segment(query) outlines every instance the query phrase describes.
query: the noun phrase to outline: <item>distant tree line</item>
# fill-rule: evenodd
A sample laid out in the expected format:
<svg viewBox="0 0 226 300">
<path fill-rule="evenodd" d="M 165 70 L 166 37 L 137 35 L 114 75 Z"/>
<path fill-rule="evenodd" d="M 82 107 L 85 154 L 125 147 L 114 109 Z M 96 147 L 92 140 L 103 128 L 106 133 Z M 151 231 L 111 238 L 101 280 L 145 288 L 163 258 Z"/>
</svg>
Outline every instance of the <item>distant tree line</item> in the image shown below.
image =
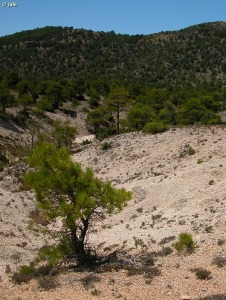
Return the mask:
<svg viewBox="0 0 226 300">
<path fill-rule="evenodd" d="M 157 88 L 146 84 L 134 84 L 113 80 L 103 80 L 102 78 L 92 79 L 84 79 L 79 77 L 73 80 L 61 79 L 42 80 L 25 78 L 20 76 L 14 72 L 5 72 L 0 74 L 0 114 L 6 114 L 8 108 L 19 106 L 22 115 L 29 119 L 29 112 L 41 114 L 47 111 L 53 111 L 60 108 L 63 102 L 70 101 L 74 108 L 83 100 L 85 95 L 89 105 L 86 122 L 90 131 L 94 133 L 101 139 L 113 134 L 118 134 L 122 132 L 137 130 L 143 130 L 146 124 L 152 122 L 159 122 L 166 125 L 218 124 L 221 122 L 218 112 L 226 108 L 226 89 L 217 82 L 216 83 L 204 81 L 194 86 L 189 85 L 181 87 L 170 86 Z"/>
</svg>

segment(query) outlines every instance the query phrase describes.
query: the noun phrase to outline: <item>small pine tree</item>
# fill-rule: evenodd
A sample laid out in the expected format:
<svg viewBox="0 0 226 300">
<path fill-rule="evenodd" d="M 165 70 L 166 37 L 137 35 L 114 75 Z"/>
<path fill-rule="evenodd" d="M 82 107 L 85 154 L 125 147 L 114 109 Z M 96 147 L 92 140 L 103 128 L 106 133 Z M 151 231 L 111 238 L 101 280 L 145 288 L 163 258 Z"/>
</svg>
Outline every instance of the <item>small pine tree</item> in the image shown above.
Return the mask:
<svg viewBox="0 0 226 300">
<path fill-rule="evenodd" d="M 56 264 L 57 259 L 70 253 L 74 253 L 78 260 L 82 262 L 87 253 L 86 242 L 87 233 L 93 225 L 96 220 L 114 212 L 122 209 L 131 198 L 131 193 L 126 191 L 124 188 L 116 189 L 109 182 L 105 183 L 94 176 L 93 171 L 89 168 L 84 171 L 81 168 L 80 164 L 72 161 L 69 153 L 66 148 L 57 149 L 55 145 L 48 143 L 38 144 L 29 158 L 29 164 L 34 169 L 25 175 L 25 182 L 34 189 L 39 207 L 42 209 L 47 219 L 52 222 L 60 218 L 62 222 L 62 230 L 58 232 L 58 242 L 56 246 L 45 252 L 46 256 L 50 256 L 54 251 L 54 259 L 53 264 Z M 59 250 L 57 255 L 56 250 Z"/>
</svg>

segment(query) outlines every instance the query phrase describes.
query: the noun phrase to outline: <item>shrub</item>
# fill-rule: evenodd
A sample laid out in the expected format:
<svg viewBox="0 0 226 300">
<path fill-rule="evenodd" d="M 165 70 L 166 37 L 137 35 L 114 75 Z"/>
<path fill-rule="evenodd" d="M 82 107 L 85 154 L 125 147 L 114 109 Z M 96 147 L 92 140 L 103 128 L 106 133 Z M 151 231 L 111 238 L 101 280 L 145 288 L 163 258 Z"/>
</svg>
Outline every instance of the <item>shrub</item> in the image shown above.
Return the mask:
<svg viewBox="0 0 226 300">
<path fill-rule="evenodd" d="M 225 240 L 223 239 L 219 239 L 217 242 L 218 247 L 219 246 L 223 246 L 221 245 L 225 244 Z"/>
<path fill-rule="evenodd" d="M 197 164 L 199 164 L 203 163 L 203 160 L 202 159 L 198 159 Z"/>
<path fill-rule="evenodd" d="M 35 269 L 34 265 L 30 264 L 31 265 L 24 265 L 20 267 L 19 266 L 19 270 L 13 274 L 12 279 L 14 283 L 20 284 L 24 282 L 26 283 L 30 281 L 35 274 Z"/>
<path fill-rule="evenodd" d="M 101 149 L 104 151 L 107 151 L 105 150 L 111 149 L 112 146 L 111 143 L 107 142 L 105 142 L 101 145 Z"/>
<path fill-rule="evenodd" d="M 12 281 L 17 284 L 25 283 L 29 282 L 32 278 L 32 275 L 26 275 L 22 274 L 19 272 L 15 272 L 12 277 Z"/>
<path fill-rule="evenodd" d="M 102 279 L 98 276 L 93 274 L 88 274 L 88 275 L 80 279 L 80 280 L 83 285 L 85 289 L 87 289 L 94 286 L 93 284 L 97 282 L 100 282 L 101 280 Z"/>
<path fill-rule="evenodd" d="M 214 264 L 218 266 L 218 267 L 222 267 L 226 266 L 226 257 L 221 256 L 217 256 L 213 259 L 212 264 Z"/>
<path fill-rule="evenodd" d="M 194 272 L 197 278 L 197 279 L 204 280 L 208 280 L 212 277 L 210 277 L 211 271 L 209 271 L 203 268 L 194 268 L 196 269 L 191 269 L 192 272 Z"/>
<path fill-rule="evenodd" d="M 39 287 L 45 290 L 55 289 L 58 285 L 58 283 L 54 278 L 50 277 L 42 277 L 38 279 L 38 283 Z"/>
<path fill-rule="evenodd" d="M 154 134 L 164 132 L 167 130 L 167 126 L 164 123 L 160 122 L 148 122 L 143 128 L 143 132 L 145 133 L 149 133 Z"/>
<path fill-rule="evenodd" d="M 90 140 L 86 139 L 87 140 L 83 140 L 81 144 L 84 145 L 90 144 L 92 142 Z"/>
<path fill-rule="evenodd" d="M 197 152 L 191 147 L 189 147 L 188 150 L 187 154 L 188 152 L 188 155 L 193 155 Z"/>
<path fill-rule="evenodd" d="M 95 288 L 92 292 L 91 290 L 91 295 L 96 296 L 98 296 L 102 293 L 100 291 Z"/>
<path fill-rule="evenodd" d="M 179 236 L 179 240 L 178 242 L 174 244 L 175 249 L 179 252 L 185 250 L 188 252 L 192 252 L 194 250 L 195 246 L 195 244 L 192 238 L 192 235 L 187 233 L 181 233 Z"/>
</svg>

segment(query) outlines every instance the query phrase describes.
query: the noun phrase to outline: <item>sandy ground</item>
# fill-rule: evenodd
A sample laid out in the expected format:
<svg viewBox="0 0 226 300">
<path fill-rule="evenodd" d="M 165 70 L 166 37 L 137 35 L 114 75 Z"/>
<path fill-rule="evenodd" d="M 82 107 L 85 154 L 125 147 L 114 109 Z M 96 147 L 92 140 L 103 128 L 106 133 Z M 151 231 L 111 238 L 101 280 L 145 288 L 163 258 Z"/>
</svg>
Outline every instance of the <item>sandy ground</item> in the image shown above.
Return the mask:
<svg viewBox="0 0 226 300">
<path fill-rule="evenodd" d="M 192 300 L 209 295 L 226 294 L 226 267 L 219 268 L 213 261 L 217 256 L 225 259 L 226 241 L 225 227 L 226 223 L 226 134 L 225 127 L 211 127 L 191 127 L 171 129 L 167 132 L 155 135 L 147 135 L 140 133 L 129 133 L 106 140 L 101 143 L 95 142 L 84 146 L 84 150 L 73 155 L 73 159 L 81 163 L 83 167 L 92 167 L 97 175 L 104 180 L 110 180 L 117 187 L 124 187 L 133 192 L 133 199 L 123 211 L 107 218 L 95 226 L 95 233 L 89 236 L 89 241 L 100 251 L 121 249 L 132 256 L 136 265 L 136 255 L 155 252 L 154 258 L 156 266 L 162 274 L 151 280 L 145 279 L 143 275 L 129 276 L 126 271 L 121 270 L 98 274 L 100 282 L 94 282 L 90 287 L 86 288 L 82 285 L 80 278 L 85 277 L 84 273 L 69 272 L 58 277 L 58 285 L 56 289 L 47 291 L 42 290 L 37 281 L 33 281 L 28 284 L 13 285 L 6 271 L 8 265 L 11 270 L 15 270 L 17 266 L 30 260 L 44 241 L 26 228 L 30 211 L 34 209 L 34 202 L 32 193 L 18 190 L 15 177 L 15 170 L 1 172 L 0 189 L 0 224 L 1 228 L 0 263 L 1 268 L 0 299 L 48 299 L 52 300 L 63 299 L 160 299 L 180 299 L 187 294 Z M 189 255 L 178 254 L 172 246 L 181 232 L 191 233 L 197 245 L 195 252 Z M 211 279 L 207 280 L 197 279 L 191 268 L 205 268 L 211 272 Z M 167 256 L 161 255 L 161 251 L 170 246 L 174 250 Z M 102 150 L 101 145 L 106 141 L 112 144 L 109 150 Z M 189 156 L 191 148 L 195 151 Z"/>
</svg>

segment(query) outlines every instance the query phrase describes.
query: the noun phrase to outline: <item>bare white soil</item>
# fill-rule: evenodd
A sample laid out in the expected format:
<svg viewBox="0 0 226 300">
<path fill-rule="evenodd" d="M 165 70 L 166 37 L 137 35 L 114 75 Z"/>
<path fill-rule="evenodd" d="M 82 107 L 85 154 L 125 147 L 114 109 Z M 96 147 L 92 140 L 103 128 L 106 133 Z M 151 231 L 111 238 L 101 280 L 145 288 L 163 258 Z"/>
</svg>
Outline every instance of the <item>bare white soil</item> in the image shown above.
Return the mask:
<svg viewBox="0 0 226 300">
<path fill-rule="evenodd" d="M 212 260 L 218 256 L 225 257 L 226 253 L 226 189 L 226 134 L 225 127 L 210 127 L 189 127 L 172 129 L 165 133 L 154 135 L 147 135 L 140 133 L 130 133 L 114 137 L 99 143 L 97 142 L 84 146 L 84 150 L 73 155 L 73 159 L 81 163 L 84 168 L 89 167 L 93 168 L 97 176 L 105 180 L 110 180 L 117 187 L 123 187 L 133 192 L 133 198 L 122 212 L 107 218 L 95 226 L 95 232 L 89 236 L 89 242 L 96 246 L 97 251 L 122 249 L 132 255 L 151 252 L 161 253 L 164 248 L 171 247 L 174 251 L 166 256 L 155 255 L 155 266 L 161 271 L 161 275 L 149 281 L 141 275 L 128 276 L 126 271 L 113 271 L 100 274 L 100 280 L 87 289 L 81 284 L 80 278 L 85 277 L 84 273 L 69 272 L 58 277 L 58 286 L 55 290 L 43 291 L 36 281 L 18 286 L 13 284 L 6 273 L 8 264 L 11 270 L 15 270 L 17 265 L 27 262 L 34 257 L 35 251 L 45 242 L 28 229 L 29 213 L 35 208 L 32 193 L 24 191 L 19 191 L 17 186 L 13 182 L 15 175 L 11 174 L 0 173 L 1 178 L 0 185 L 0 262 L 2 283 L 0 283 L 0 299 L 48 299 L 52 300 L 67 299 L 159 299 L 182 299 L 182 295 L 188 295 L 192 300 L 209 295 L 226 293 L 226 266 L 219 268 Z M 194 253 L 188 255 L 178 254 L 172 245 L 176 241 L 181 232 L 191 233 L 197 246 Z M 211 272 L 211 280 L 198 280 L 190 268 L 205 268 Z M 103 150 L 101 146 L 106 141 L 111 143 L 111 149 Z M 162 240 L 170 237 L 169 241 L 163 244 Z"/>
</svg>

